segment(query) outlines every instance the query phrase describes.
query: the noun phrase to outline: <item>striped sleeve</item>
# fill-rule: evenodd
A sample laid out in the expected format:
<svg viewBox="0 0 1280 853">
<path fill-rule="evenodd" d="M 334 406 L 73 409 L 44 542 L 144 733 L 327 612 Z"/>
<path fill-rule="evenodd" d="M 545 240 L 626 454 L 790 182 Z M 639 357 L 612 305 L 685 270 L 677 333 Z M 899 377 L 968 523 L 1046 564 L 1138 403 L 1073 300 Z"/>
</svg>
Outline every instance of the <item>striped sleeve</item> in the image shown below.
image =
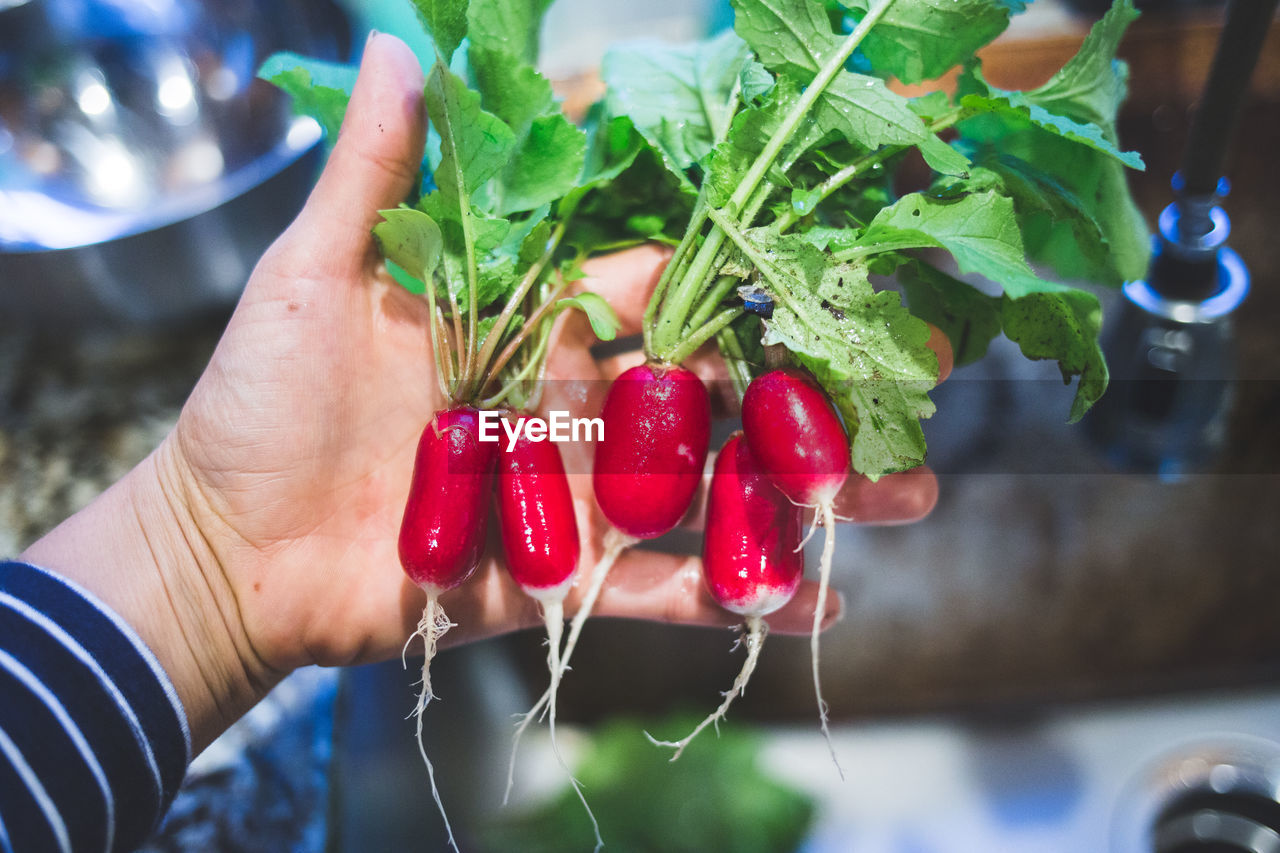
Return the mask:
<svg viewBox="0 0 1280 853">
<path fill-rule="evenodd" d="M 190 759 L 190 739 L 185 714 L 173 687 L 150 650 L 125 622 L 88 592 L 66 580 L 24 563 L 0 563 L 0 853 L 47 851 L 107 853 L 135 849 L 154 831 L 181 783 Z"/>
</svg>

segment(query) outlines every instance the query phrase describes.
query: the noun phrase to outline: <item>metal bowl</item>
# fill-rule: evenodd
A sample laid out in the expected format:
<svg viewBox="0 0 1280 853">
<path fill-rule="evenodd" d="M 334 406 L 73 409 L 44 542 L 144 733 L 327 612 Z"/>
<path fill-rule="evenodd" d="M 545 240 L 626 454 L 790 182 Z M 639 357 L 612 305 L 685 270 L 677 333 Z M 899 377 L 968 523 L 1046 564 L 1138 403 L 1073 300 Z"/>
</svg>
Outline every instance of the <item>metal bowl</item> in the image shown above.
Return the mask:
<svg viewBox="0 0 1280 853">
<path fill-rule="evenodd" d="M 318 163 L 320 130 L 312 120 L 294 117 L 284 96 L 253 76 L 262 59 L 276 50 L 293 50 L 330 59 L 345 58 L 350 38 L 342 13 L 326 0 L 261 3 L 242 0 L 145 0 L 0 0 L 0 321 L 38 327 L 143 326 L 168 323 L 228 307 L 235 300 L 255 260 L 295 214 L 310 187 Z"/>
</svg>

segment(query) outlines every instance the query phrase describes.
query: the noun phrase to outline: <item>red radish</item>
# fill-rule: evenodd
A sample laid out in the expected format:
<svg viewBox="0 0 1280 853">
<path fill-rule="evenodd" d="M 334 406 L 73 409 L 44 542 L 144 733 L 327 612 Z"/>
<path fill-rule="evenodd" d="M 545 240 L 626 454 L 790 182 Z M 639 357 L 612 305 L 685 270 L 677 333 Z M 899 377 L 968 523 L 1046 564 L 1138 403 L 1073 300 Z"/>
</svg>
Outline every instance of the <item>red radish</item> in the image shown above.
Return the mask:
<svg viewBox="0 0 1280 853">
<path fill-rule="evenodd" d="M 422 714 L 432 697 L 429 668 L 441 636 L 452 626 L 438 602 L 439 595 L 462 584 L 473 574 L 482 557 L 487 527 L 487 517 L 498 444 L 479 441 L 479 412 L 472 407 L 460 407 L 438 412 L 420 437 L 398 543 L 400 559 L 406 575 L 428 595 L 421 621 L 404 646 L 419 636 L 424 642 L 421 688 L 416 709 L 418 746 L 429 775 L 433 796 L 444 820 L 451 847 L 458 849 L 437 789 L 434 772 L 422 742 Z"/>
<path fill-rule="evenodd" d="M 613 527 L 605 534 L 603 551 L 569 629 L 560 663 L 561 675 L 567 667 L 583 627 L 618 556 L 638 540 L 657 537 L 673 528 L 686 515 L 700 484 L 710 440 L 710 401 L 705 387 L 695 374 L 679 366 L 648 363 L 625 370 L 612 384 L 602 407 L 603 437 L 596 447 L 592 481 L 598 505 Z M 552 697 L 549 689 L 522 719 L 517 728 L 507 787 L 508 797 L 512 786 L 516 747 L 523 732 Z"/>
<path fill-rule="evenodd" d="M 801 543 L 802 511 L 771 482 L 740 432 L 730 436 L 717 457 L 708 498 L 703 550 L 703 575 L 710 593 L 722 607 L 746 617 L 747 661 L 718 709 L 680 742 L 654 742 L 675 748 L 673 762 L 707 725 L 718 722 L 745 688 L 755 666 L 768 629 L 762 617 L 780 608 L 794 597 L 803 573 L 803 553 Z"/>
<path fill-rule="evenodd" d="M 612 383 L 601 412 L 605 432 L 596 449 L 593 482 L 598 503 L 605 516 L 620 532 L 638 539 L 651 539 L 672 529 L 685 515 L 699 486 L 708 449 L 710 432 L 710 402 L 705 388 L 696 375 L 682 367 L 645 364 L 627 370 Z"/>
<path fill-rule="evenodd" d="M 500 530 L 509 573 L 523 591 L 541 603 L 548 638 L 549 700 L 549 724 L 553 751 L 564 768 L 595 829 L 597 849 L 603 845 L 598 825 L 581 789 L 560 754 L 555 736 L 556 698 L 562 672 L 560 652 L 564 618 L 563 601 L 572 583 L 580 553 L 579 536 L 573 501 L 559 448 L 552 441 L 530 441 L 521 424 L 514 447 L 505 445 L 499 457 L 497 479 L 497 502 Z"/>
<path fill-rule="evenodd" d="M 542 602 L 562 602 L 571 584 L 580 554 L 580 543 L 573 502 L 560 451 L 554 442 L 530 440 L 521 425 L 518 439 L 512 449 L 502 442 L 497 478 L 497 503 L 502 541 L 510 574 L 526 593 Z"/>
<path fill-rule="evenodd" d="M 819 633 L 825 606 L 834 549 L 834 500 L 847 479 L 850 469 L 849 441 L 836 411 L 819 385 L 806 372 L 793 368 L 773 369 L 755 379 L 744 394 L 742 405 L 743 428 L 747 443 L 778 488 L 796 504 L 816 508 L 826 529 L 824 545 L 820 566 L 820 581 L 811 636 L 811 653 L 814 685 L 822 729 L 829 746 L 828 707 L 822 697 L 819 674 Z M 832 757 L 839 771 L 839 763 L 832 747 Z"/>
</svg>

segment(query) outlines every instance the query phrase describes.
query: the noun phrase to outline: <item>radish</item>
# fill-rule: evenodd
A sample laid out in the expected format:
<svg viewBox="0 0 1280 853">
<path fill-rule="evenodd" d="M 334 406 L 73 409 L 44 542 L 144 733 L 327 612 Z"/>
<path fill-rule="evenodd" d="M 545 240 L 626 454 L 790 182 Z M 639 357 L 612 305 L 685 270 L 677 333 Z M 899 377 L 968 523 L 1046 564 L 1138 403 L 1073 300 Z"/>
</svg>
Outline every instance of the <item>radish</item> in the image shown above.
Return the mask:
<svg viewBox="0 0 1280 853">
<path fill-rule="evenodd" d="M 775 485 L 795 504 L 815 508 L 826 530 L 820 566 L 820 580 L 811 636 L 811 654 L 814 686 L 822 728 L 838 771 L 843 775 L 830 739 L 827 705 L 822 697 L 819 673 L 819 636 L 829 583 L 834 547 L 834 500 L 848 478 L 850 467 L 849 440 L 837 413 L 818 383 L 806 372 L 793 368 L 778 368 L 762 374 L 749 385 L 742 402 L 743 429 L 747 443 Z"/>
<path fill-rule="evenodd" d="M 422 742 L 422 714 L 432 698 L 429 669 L 440 638 L 453 626 L 438 603 L 439 595 L 464 583 L 476 570 L 483 552 L 487 528 L 487 517 L 498 445 L 479 441 L 479 412 L 467 406 L 438 411 L 419 439 L 409 493 L 398 541 L 399 557 L 406 575 L 427 594 L 427 603 L 415 632 L 406 640 L 405 651 L 415 636 L 424 641 L 421 689 L 415 711 L 419 751 L 428 770 L 433 796 L 443 818 L 452 848 L 458 849 L 436 785 L 433 769 Z"/>
<path fill-rule="evenodd" d="M 541 603 L 547 633 L 550 682 L 548 689 L 549 725 L 553 752 L 566 772 L 593 825 L 598 850 L 603 844 L 598 825 L 577 780 L 569 770 L 558 748 L 555 729 L 557 692 L 561 674 L 561 644 L 564 620 L 563 601 L 572 584 L 580 553 L 579 536 L 573 501 L 559 448 L 551 441 L 532 441 L 521 425 L 515 445 L 504 445 L 498 461 L 497 502 L 500 532 L 509 573 L 524 592 Z"/>
<path fill-rule="evenodd" d="M 593 482 L 597 503 L 613 527 L 604 536 L 603 551 L 569 629 L 560 661 L 559 676 L 566 670 L 579 637 L 614 563 L 624 550 L 642 539 L 655 538 L 672 529 L 686 514 L 700 484 L 710 440 L 710 401 L 705 387 L 697 376 L 683 367 L 648 363 L 625 370 L 612 384 L 601 410 L 605 434 L 596 447 Z M 513 784 L 516 753 L 523 732 L 552 699 L 553 691 L 549 688 L 522 718 L 515 733 L 504 804 L 509 797 Z"/>
<path fill-rule="evenodd" d="M 683 367 L 650 362 L 625 370 L 611 385 L 600 414 L 605 427 L 602 440 L 597 443 L 593 471 L 593 486 L 598 505 L 613 527 L 605 536 L 603 554 L 596 567 L 581 606 L 570 627 L 562 664 L 566 667 L 583 626 L 611 568 L 621 552 L 639 540 L 655 538 L 671 530 L 688 511 L 701 481 L 710 441 L 710 401 L 705 387 L 697 376 Z"/>
<path fill-rule="evenodd" d="M 605 536 L 603 553 L 569 630 L 561 666 L 566 667 L 582 628 L 604 584 L 607 574 L 620 554 L 638 540 L 655 538 L 671 530 L 687 513 L 701 481 L 710 439 L 710 402 L 705 386 L 695 374 L 682 367 L 649 363 L 625 370 L 611 385 L 600 414 L 604 425 L 603 439 L 597 443 L 593 473 L 593 486 L 598 505 L 613 527 Z"/>
<path fill-rule="evenodd" d="M 605 426 L 603 440 L 597 444 L 593 480 L 597 501 L 606 518 L 621 532 L 637 539 L 652 539 L 672 529 L 687 512 L 700 482 L 709 444 L 710 426 L 710 406 L 707 391 L 696 375 L 684 368 L 649 363 L 628 369 L 613 382 L 600 414 Z"/>
<path fill-rule="evenodd" d="M 710 593 L 719 604 L 731 612 L 745 616 L 747 657 L 741 670 L 719 708 L 679 742 L 651 741 L 676 749 L 671 761 L 678 759 L 687 745 L 709 724 L 718 723 L 736 697 L 743 692 L 756 665 L 768 628 L 762 617 L 782 607 L 794 596 L 803 575 L 803 551 L 800 545 L 802 523 L 801 510 L 773 484 L 739 431 L 727 440 L 717 457 L 708 499 L 703 550 L 703 575 Z"/>
</svg>

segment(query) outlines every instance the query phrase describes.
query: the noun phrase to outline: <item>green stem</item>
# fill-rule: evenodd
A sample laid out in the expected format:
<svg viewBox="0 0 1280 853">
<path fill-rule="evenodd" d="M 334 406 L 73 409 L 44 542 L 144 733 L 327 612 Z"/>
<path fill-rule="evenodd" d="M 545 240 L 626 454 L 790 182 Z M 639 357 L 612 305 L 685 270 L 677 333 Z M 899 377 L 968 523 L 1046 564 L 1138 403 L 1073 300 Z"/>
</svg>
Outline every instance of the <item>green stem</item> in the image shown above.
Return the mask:
<svg viewBox="0 0 1280 853">
<path fill-rule="evenodd" d="M 870 30 L 886 13 L 895 0 L 882 0 L 872 8 L 822 66 L 796 103 L 764 146 L 724 207 L 729 214 L 735 217 L 741 213 L 781 151 L 817 100 Z M 675 351 L 682 349 L 677 343 L 693 305 L 702 291 L 723 245 L 726 234 L 718 227 L 713 227 L 675 291 L 669 305 L 664 304 L 658 330 L 653 342 L 657 355 L 665 360 L 673 360 Z M 714 211 L 708 209 L 708 215 L 715 221 Z"/>
<path fill-rule="evenodd" d="M 532 286 L 537 281 L 546 265 L 550 260 L 564 236 L 567 226 L 566 221 L 560 221 L 549 238 L 547 247 L 542 255 L 528 270 L 515 290 L 511 295 L 487 336 L 479 353 L 475 360 L 475 369 L 469 377 L 468 394 L 480 393 L 485 383 L 484 376 L 495 375 L 502 365 L 490 369 L 489 364 L 501 340 L 505 334 L 507 326 Z"/>
<path fill-rule="evenodd" d="M 770 284 L 773 297 L 784 304 L 803 320 L 804 312 L 794 300 L 788 287 L 772 264 L 760 253 L 731 221 L 718 211 L 711 211 L 710 216 L 730 239 L 737 245 Z"/>
<path fill-rule="evenodd" d="M 706 220 L 706 205 L 704 196 L 700 193 L 682 239 L 662 273 L 647 306 L 643 320 L 644 351 L 647 357 L 655 356 L 654 342 L 654 333 L 659 306 L 664 302 L 665 296 L 671 281 L 683 278 L 683 273 L 691 251 Z"/>
<path fill-rule="evenodd" d="M 517 389 L 522 382 L 539 372 L 539 365 L 545 358 L 549 347 L 550 333 L 544 335 L 527 363 L 493 396 L 482 401 L 481 408 L 492 409 L 499 405 Z"/>
<path fill-rule="evenodd" d="M 527 339 L 538 327 L 541 322 L 554 307 L 557 300 L 568 286 L 568 282 L 561 282 L 543 302 L 525 324 L 521 330 L 507 345 L 494 361 L 492 367 L 489 372 L 491 376 L 496 377 Z"/>
<path fill-rule="evenodd" d="M 707 323 L 690 336 L 673 351 L 670 357 L 670 362 L 674 364 L 681 363 L 720 331 L 744 313 L 742 306 L 735 306 L 721 310 Z"/>
<path fill-rule="evenodd" d="M 909 147 L 905 145 L 883 147 L 860 157 L 833 174 L 814 189 L 818 192 L 818 203 L 860 175 Z M 951 127 L 969 115 L 969 109 L 958 107 L 931 122 L 927 128 L 928 132 L 935 134 Z M 775 221 L 780 233 L 784 232 L 794 225 L 802 216 L 790 208 Z"/>
<path fill-rule="evenodd" d="M 696 329 L 703 325 L 723 300 L 727 298 L 742 281 L 739 277 L 730 275 L 722 275 L 717 278 L 713 286 L 701 300 L 699 306 L 689 321 L 689 327 Z"/>
<path fill-rule="evenodd" d="M 716 339 L 740 402 L 753 378 L 750 367 L 737 335 L 728 326 L 717 332 Z"/>
</svg>

